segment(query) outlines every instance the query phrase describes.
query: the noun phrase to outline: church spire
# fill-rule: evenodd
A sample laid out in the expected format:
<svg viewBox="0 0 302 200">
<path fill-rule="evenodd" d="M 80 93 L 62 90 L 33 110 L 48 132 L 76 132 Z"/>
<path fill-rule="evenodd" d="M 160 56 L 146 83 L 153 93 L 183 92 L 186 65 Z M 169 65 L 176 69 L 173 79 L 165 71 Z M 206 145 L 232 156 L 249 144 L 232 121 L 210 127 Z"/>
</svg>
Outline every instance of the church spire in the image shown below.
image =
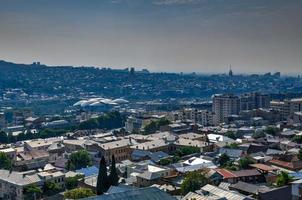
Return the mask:
<svg viewBox="0 0 302 200">
<path fill-rule="evenodd" d="M 230 64 L 229 75 L 231 78 L 233 75 L 232 66 Z"/>
</svg>

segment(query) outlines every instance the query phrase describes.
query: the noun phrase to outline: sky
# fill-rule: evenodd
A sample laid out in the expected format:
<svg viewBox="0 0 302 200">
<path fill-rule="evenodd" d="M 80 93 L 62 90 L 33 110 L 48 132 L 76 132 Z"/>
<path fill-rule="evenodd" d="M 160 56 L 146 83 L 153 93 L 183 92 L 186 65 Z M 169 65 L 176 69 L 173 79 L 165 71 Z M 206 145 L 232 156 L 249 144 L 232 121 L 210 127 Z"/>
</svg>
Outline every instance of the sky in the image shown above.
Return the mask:
<svg viewBox="0 0 302 200">
<path fill-rule="evenodd" d="M 275 72 L 280 71 L 287 74 L 301 73 L 302 65 L 302 0 L 296 0 L 0 0 L 0 59 L 20 63 L 30 63 L 37 61 L 50 65 L 94 66 L 118 68 L 134 67 L 140 69 L 145 68 L 155 72 L 188 72 L 211 73 L 223 73 L 228 71 L 231 65 L 234 73 L 252 73 Z"/>
</svg>

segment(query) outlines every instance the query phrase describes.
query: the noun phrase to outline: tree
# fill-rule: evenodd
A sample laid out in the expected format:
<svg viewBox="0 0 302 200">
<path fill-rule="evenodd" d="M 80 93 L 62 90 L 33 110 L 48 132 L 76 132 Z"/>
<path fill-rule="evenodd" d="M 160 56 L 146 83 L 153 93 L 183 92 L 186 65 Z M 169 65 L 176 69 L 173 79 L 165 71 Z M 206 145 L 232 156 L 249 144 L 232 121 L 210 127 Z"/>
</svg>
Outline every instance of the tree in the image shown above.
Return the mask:
<svg viewBox="0 0 302 200">
<path fill-rule="evenodd" d="M 235 163 L 231 162 L 227 162 L 224 168 L 228 170 L 234 171 L 238 171 L 239 169 L 239 167 L 233 164 Z"/>
<path fill-rule="evenodd" d="M 302 160 L 302 149 L 300 149 L 297 156 L 299 159 L 300 160 Z"/>
<path fill-rule="evenodd" d="M 103 115 L 97 118 L 87 120 L 87 121 L 82 122 L 79 124 L 79 128 L 80 130 L 89 129 L 110 129 L 119 128 L 123 127 L 125 119 L 122 116 L 119 112 L 115 111 L 114 112 L 110 112 Z"/>
<path fill-rule="evenodd" d="M 91 166 L 92 164 L 91 158 L 89 154 L 86 150 L 79 150 L 81 151 L 74 152 L 71 154 L 69 160 L 68 159 L 66 168 L 69 170 L 77 170 L 82 168 L 86 168 L 87 166 Z"/>
<path fill-rule="evenodd" d="M 176 156 L 183 157 L 181 156 L 190 155 L 196 153 L 200 153 L 200 148 L 191 146 L 184 146 L 186 147 L 182 147 L 176 150 L 177 151 L 173 154 Z"/>
<path fill-rule="evenodd" d="M 228 131 L 225 135 L 225 136 L 235 140 L 239 137 L 236 136 L 238 135 L 232 131 Z"/>
<path fill-rule="evenodd" d="M 77 175 L 73 177 L 68 177 L 65 179 L 65 183 L 66 189 L 70 190 L 75 188 L 78 187 L 79 179 L 83 178 L 83 175 Z"/>
<path fill-rule="evenodd" d="M 8 136 L 4 131 L 0 131 L 0 143 L 8 143 Z"/>
<path fill-rule="evenodd" d="M 89 120 L 82 122 L 79 124 L 79 128 L 80 130 L 91 129 L 97 129 L 99 127 L 99 123 L 97 119 L 89 119 Z"/>
<path fill-rule="evenodd" d="M 256 131 L 256 132 L 252 134 L 252 136 L 255 140 L 256 139 L 262 138 L 266 136 L 264 132 L 262 131 Z"/>
<path fill-rule="evenodd" d="M 302 136 L 300 135 L 295 135 L 292 140 L 293 141 L 300 144 L 302 143 Z"/>
<path fill-rule="evenodd" d="M 254 161 L 248 156 L 246 156 L 242 158 L 237 162 L 239 163 L 239 167 L 242 169 L 246 169 L 249 168 L 249 165 L 254 163 Z"/>
<path fill-rule="evenodd" d="M 230 161 L 230 157 L 226 154 L 225 153 L 221 154 L 218 160 L 218 161 L 220 165 L 220 166 L 224 166 Z"/>
<path fill-rule="evenodd" d="M 87 188 L 75 188 L 77 189 L 70 190 L 64 193 L 64 199 L 78 199 L 85 198 L 93 196 L 95 196 L 95 194 L 91 189 Z"/>
<path fill-rule="evenodd" d="M 144 127 L 144 132 L 147 134 L 151 134 L 156 132 L 157 130 L 157 125 L 155 121 L 153 121 L 151 122 Z"/>
<path fill-rule="evenodd" d="M 252 134 L 252 138 L 257 139 L 265 137 L 266 135 L 264 131 L 257 131 Z"/>
<path fill-rule="evenodd" d="M 209 179 L 206 177 L 204 172 L 192 171 L 194 172 L 188 172 L 190 173 L 186 174 L 183 182 L 181 185 L 181 190 L 183 195 L 185 195 L 189 192 L 195 191 L 199 189 L 205 185 L 209 183 Z"/>
<path fill-rule="evenodd" d="M 53 195 L 61 191 L 62 189 L 59 185 L 55 183 L 50 181 L 46 181 L 43 188 L 43 192 L 47 195 Z"/>
<path fill-rule="evenodd" d="M 115 162 L 115 158 L 113 154 L 112 156 L 111 165 L 109 179 L 110 183 L 110 187 L 111 185 L 116 186 L 118 185 L 119 178 L 117 172 Z"/>
<path fill-rule="evenodd" d="M 0 152 L 0 169 L 3 169 L 10 170 L 12 166 L 11 160 L 4 152 Z"/>
<path fill-rule="evenodd" d="M 99 171 L 97 179 L 97 183 L 96 190 L 98 195 L 100 195 L 107 191 L 108 187 L 109 183 L 108 185 L 108 180 L 107 171 L 106 162 L 104 157 L 103 155 L 100 161 Z"/>
<path fill-rule="evenodd" d="M 39 187 L 35 184 L 29 184 L 31 185 L 27 185 L 24 189 L 24 197 L 25 195 L 24 199 L 26 200 L 29 199 L 27 200 L 31 199 L 35 199 L 41 196 L 42 192 L 41 188 Z"/>
<path fill-rule="evenodd" d="M 276 180 L 276 182 L 277 186 L 282 187 L 280 186 L 288 185 L 289 185 L 289 184 L 293 179 L 287 172 L 281 171 L 280 175 L 279 173 Z"/>
<path fill-rule="evenodd" d="M 278 128 L 270 127 L 268 127 L 264 130 L 267 134 L 275 136 L 278 132 Z"/>
<path fill-rule="evenodd" d="M 230 144 L 225 146 L 225 148 L 236 149 L 240 148 L 239 147 L 237 143 L 232 143 Z"/>
<path fill-rule="evenodd" d="M 164 166 L 168 165 L 172 163 L 171 159 L 167 158 L 164 158 L 160 160 L 159 163 L 160 165 Z"/>
<path fill-rule="evenodd" d="M 158 130 L 159 130 L 161 126 L 163 126 L 167 125 L 171 123 L 170 121 L 164 118 L 162 118 L 162 119 L 154 121 L 152 121 L 144 127 L 144 130 L 145 134 L 150 134 L 154 133 Z"/>
</svg>

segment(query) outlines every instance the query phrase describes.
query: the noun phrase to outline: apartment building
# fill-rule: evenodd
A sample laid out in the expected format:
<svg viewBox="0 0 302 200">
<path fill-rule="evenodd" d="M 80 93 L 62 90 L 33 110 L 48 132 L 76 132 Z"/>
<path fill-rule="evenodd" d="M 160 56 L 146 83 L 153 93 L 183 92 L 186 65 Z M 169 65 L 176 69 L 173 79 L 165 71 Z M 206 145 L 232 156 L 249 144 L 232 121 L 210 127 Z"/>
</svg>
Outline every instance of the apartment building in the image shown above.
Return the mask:
<svg viewBox="0 0 302 200">
<path fill-rule="evenodd" d="M 214 124 L 216 125 L 226 122 L 226 118 L 231 115 L 239 115 L 240 105 L 239 97 L 231 94 L 217 94 L 212 97 L 213 102 L 212 109 L 213 113 L 214 111 Z"/>
<path fill-rule="evenodd" d="M 271 101 L 270 103 L 270 107 L 275 110 L 277 110 L 281 112 L 281 117 L 282 115 L 283 120 L 285 120 L 289 118 L 292 118 L 295 112 L 301 112 L 302 110 L 302 98 L 298 98 L 296 99 L 287 99 L 283 101 Z"/>
<path fill-rule="evenodd" d="M 261 94 L 256 92 L 254 93 L 250 93 L 244 94 L 240 96 L 240 110 L 250 110 L 262 108 L 269 108 L 270 106 L 270 96 L 266 94 Z"/>
<path fill-rule="evenodd" d="M 170 113 L 168 117 L 171 121 L 176 121 L 178 120 L 183 121 L 190 120 L 195 123 L 197 123 L 201 125 L 208 126 L 213 125 L 213 112 L 206 110 L 201 110 L 189 108 L 179 111 Z"/>
<path fill-rule="evenodd" d="M 128 139 L 123 139 L 107 143 L 101 144 L 100 143 L 102 157 L 103 156 L 104 156 L 106 161 L 109 163 L 110 159 L 111 161 L 111 156 L 114 155 L 115 157 L 116 162 L 120 162 L 124 160 L 131 159 L 131 157 L 132 151 L 131 146 L 137 144 L 135 140 L 130 138 Z"/>
</svg>

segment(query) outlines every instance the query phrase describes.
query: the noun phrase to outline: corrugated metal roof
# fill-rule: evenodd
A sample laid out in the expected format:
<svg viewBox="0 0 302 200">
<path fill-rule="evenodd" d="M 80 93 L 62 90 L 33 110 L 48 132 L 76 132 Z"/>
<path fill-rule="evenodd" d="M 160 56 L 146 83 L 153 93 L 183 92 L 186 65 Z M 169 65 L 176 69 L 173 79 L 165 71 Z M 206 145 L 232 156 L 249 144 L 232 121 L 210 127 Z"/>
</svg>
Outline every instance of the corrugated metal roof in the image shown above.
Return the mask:
<svg viewBox="0 0 302 200">
<path fill-rule="evenodd" d="M 111 194 L 104 195 L 86 198 L 82 199 L 83 200 L 175 200 L 177 199 L 173 197 L 157 188 L 151 187 L 147 187 L 149 188 L 144 188 L 133 190 L 122 192 Z"/>
<path fill-rule="evenodd" d="M 81 173 L 84 174 L 85 177 L 94 175 L 98 174 L 99 169 L 95 166 L 90 166 L 92 167 L 83 168 L 79 170 L 76 170 L 77 173 Z"/>
<path fill-rule="evenodd" d="M 195 191 L 198 193 L 202 194 L 202 191 L 210 192 L 209 193 L 220 197 L 224 197 L 228 200 L 245 200 L 252 199 L 248 197 L 237 193 L 221 189 L 221 188 L 208 184 L 201 188 L 201 191 Z"/>
</svg>

